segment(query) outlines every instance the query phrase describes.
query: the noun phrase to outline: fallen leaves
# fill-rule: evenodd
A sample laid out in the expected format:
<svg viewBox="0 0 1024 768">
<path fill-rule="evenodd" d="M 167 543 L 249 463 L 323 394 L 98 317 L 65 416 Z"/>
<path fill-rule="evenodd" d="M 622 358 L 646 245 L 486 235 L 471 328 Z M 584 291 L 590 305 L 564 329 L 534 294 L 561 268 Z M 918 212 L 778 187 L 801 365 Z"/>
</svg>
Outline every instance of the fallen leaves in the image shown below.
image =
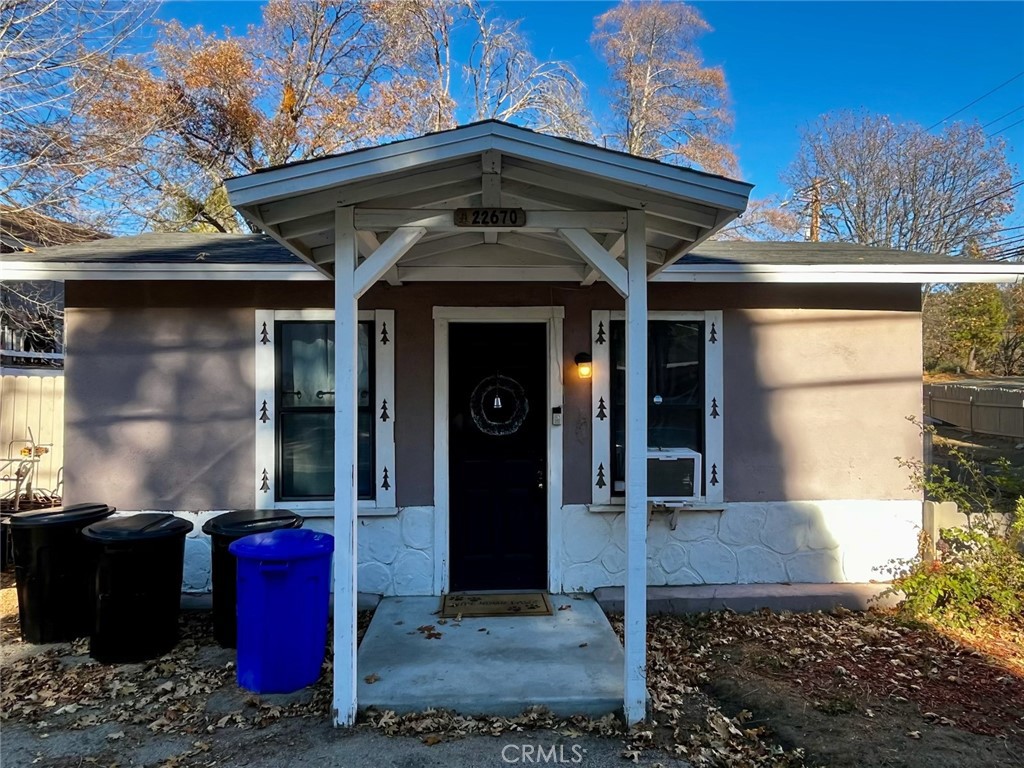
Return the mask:
<svg viewBox="0 0 1024 768">
<path fill-rule="evenodd" d="M 910 702 L 921 709 L 927 722 L 987 735 L 1024 734 L 1024 661 L 1024 632 L 1014 625 L 986 625 L 977 646 L 963 629 L 952 635 L 943 627 L 901 624 L 894 616 L 878 612 L 860 613 L 849 612 L 792 614 L 765 612 L 741 615 L 724 612 L 693 617 L 652 617 L 649 623 L 650 683 L 655 691 L 659 680 L 677 670 L 686 685 L 700 687 L 716 669 L 710 660 L 717 656 L 722 664 L 741 664 L 749 673 L 775 679 L 791 687 L 821 712 L 832 715 L 860 712 L 870 720 L 875 713 L 863 705 L 872 701 Z M 678 638 L 686 637 L 695 647 L 686 652 L 674 647 Z M 657 692 L 654 700 L 672 706 L 671 692 Z"/>
</svg>

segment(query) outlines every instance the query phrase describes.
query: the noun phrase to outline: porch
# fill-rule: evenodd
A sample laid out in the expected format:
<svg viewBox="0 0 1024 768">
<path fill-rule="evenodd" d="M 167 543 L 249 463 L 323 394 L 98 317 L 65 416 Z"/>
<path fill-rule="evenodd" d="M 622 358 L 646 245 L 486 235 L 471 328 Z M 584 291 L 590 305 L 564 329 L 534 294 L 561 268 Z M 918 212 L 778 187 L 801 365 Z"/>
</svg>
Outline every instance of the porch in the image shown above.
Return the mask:
<svg viewBox="0 0 1024 768">
<path fill-rule="evenodd" d="M 623 478 L 625 521 L 620 543 L 626 575 L 624 651 L 617 663 L 621 683 L 618 700 L 628 723 L 644 719 L 646 708 L 645 662 L 647 477 L 647 375 L 648 283 L 744 211 L 751 185 L 489 121 L 310 162 L 283 166 L 225 181 L 231 203 L 249 222 L 334 281 L 332 383 L 304 389 L 333 398 L 333 411 L 320 416 L 322 435 L 333 415 L 333 467 L 332 510 L 335 541 L 334 707 L 337 724 L 353 724 L 367 674 L 355 651 L 355 607 L 358 578 L 358 512 L 363 501 L 380 510 L 397 510 L 402 468 L 395 462 L 395 399 L 391 384 L 395 320 L 387 311 L 363 318 L 359 301 L 382 281 L 392 290 L 414 282 L 576 284 L 580 290 L 605 281 L 623 301 Z M 563 410 L 560 318 L 548 308 L 543 316 L 526 317 L 516 301 L 512 317 L 477 318 L 478 308 L 464 306 L 456 316 L 435 313 L 433 510 L 435 583 L 441 590 L 539 587 L 545 565 L 558 551 L 552 514 L 564 500 L 561 466 Z M 545 322 L 547 334 L 509 327 L 499 343 L 489 343 L 479 327 L 461 339 L 447 324 L 468 320 Z M 370 399 L 369 365 L 363 367 L 370 329 L 383 347 L 381 371 Z M 491 658 L 485 681 L 508 662 L 503 678 L 524 680 L 521 661 L 506 662 L 506 649 Z M 268 357 L 283 318 L 256 319 Z M 537 688 L 551 676 L 541 675 L 518 695 L 518 708 L 538 700 Z M 272 399 L 258 396 L 268 443 L 273 435 Z M 359 435 L 366 435 L 365 459 L 373 442 L 378 462 L 359 464 Z M 283 407 L 298 406 L 300 386 L 289 386 Z M 270 471 L 260 473 L 260 493 L 270 493 Z M 360 423 L 379 420 L 382 426 L 373 436 Z M 478 546 L 481 541 L 516 545 L 500 548 Z M 485 499 L 503 502 L 492 509 L 479 502 Z M 601 466 L 597 486 L 608 487 Z"/>
<path fill-rule="evenodd" d="M 558 716 L 584 715 L 601 716 L 621 710 L 623 697 L 623 648 L 600 607 L 591 595 L 553 595 L 551 616 L 464 617 L 460 619 L 438 619 L 438 597 L 395 597 L 382 599 L 359 647 L 357 663 L 360 675 L 357 692 L 359 707 L 403 713 L 443 707 L 466 715 L 516 716 L 529 706 L 542 706 Z"/>
</svg>

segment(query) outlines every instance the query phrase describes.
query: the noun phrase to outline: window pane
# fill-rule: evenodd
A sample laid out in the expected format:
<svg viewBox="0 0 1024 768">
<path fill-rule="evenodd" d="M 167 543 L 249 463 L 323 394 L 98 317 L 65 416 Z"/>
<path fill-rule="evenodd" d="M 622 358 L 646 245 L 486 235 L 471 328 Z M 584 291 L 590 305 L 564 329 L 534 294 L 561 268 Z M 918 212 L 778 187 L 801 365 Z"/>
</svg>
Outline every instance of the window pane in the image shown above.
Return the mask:
<svg viewBox="0 0 1024 768">
<path fill-rule="evenodd" d="M 333 411 L 293 411 L 281 414 L 280 437 L 281 465 L 281 496 L 286 499 L 313 498 L 329 498 L 333 496 L 334 478 L 334 446 Z"/>
<path fill-rule="evenodd" d="M 302 322 L 279 323 L 280 354 L 279 413 L 280 500 L 291 500 L 333 498 L 334 493 L 334 324 L 329 322 Z M 357 471 L 358 496 L 361 500 L 375 498 L 373 375 L 371 338 L 372 323 L 360 323 L 358 328 L 357 423 L 358 438 Z"/>
<path fill-rule="evenodd" d="M 703 338 L 698 322 L 653 321 L 649 323 L 648 412 L 648 446 L 663 448 L 684 447 L 702 452 L 702 432 L 703 368 L 702 364 Z"/>
<path fill-rule="evenodd" d="M 703 344 L 703 323 L 695 321 L 656 321 L 649 321 L 648 376 L 648 446 L 667 448 L 681 447 L 703 452 L 704 377 Z M 612 321 L 610 325 L 610 418 L 613 492 L 623 491 L 625 455 L 625 325 L 623 321 Z"/>
<path fill-rule="evenodd" d="M 282 323 L 280 336 L 281 342 L 281 405 L 285 408 L 295 407 L 312 408 L 334 405 L 334 323 L 311 322 Z"/>
<path fill-rule="evenodd" d="M 375 499 L 375 480 L 373 437 L 373 430 L 375 421 L 371 409 L 365 409 L 359 408 L 357 428 L 358 432 L 357 479 L 358 498 L 363 499 Z"/>
</svg>

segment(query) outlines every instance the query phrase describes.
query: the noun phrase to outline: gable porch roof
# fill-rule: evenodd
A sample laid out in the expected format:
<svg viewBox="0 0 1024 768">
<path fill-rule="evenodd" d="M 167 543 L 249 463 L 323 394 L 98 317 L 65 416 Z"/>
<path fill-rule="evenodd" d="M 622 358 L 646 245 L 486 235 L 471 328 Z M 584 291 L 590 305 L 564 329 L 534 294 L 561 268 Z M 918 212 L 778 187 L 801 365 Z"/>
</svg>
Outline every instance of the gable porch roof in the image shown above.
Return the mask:
<svg viewBox="0 0 1024 768">
<path fill-rule="evenodd" d="M 645 210 L 645 240 L 649 275 L 658 274 L 745 211 L 752 184 L 539 133 L 498 121 L 485 121 L 441 132 L 328 157 L 267 169 L 225 182 L 232 204 L 250 222 L 316 269 L 333 276 L 336 210 L 351 207 L 362 262 L 397 232 L 406 242 L 392 245 L 400 254 L 383 273 L 393 285 L 408 280 L 546 280 L 590 282 L 607 277 L 594 261 L 615 273 L 624 256 L 626 211 Z M 525 226 L 491 227 L 460 226 L 454 219 L 455 208 L 510 207 L 526 211 Z"/>
</svg>

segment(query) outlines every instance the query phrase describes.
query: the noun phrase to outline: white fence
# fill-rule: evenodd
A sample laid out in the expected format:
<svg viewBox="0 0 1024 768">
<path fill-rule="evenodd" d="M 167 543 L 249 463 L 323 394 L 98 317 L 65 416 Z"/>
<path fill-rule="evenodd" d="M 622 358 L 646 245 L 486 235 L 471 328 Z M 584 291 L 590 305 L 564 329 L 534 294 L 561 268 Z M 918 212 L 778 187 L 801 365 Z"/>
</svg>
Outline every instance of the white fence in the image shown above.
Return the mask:
<svg viewBox="0 0 1024 768">
<path fill-rule="evenodd" d="M 958 383 L 924 385 L 924 411 L 928 415 L 975 433 L 1002 436 L 1024 440 L 1024 387 L 1016 383 L 1005 386 L 995 384 L 970 384 Z"/>
<path fill-rule="evenodd" d="M 64 411 L 64 371 L 43 369 L 12 373 L 8 369 L 0 378 L 0 465 L 6 464 L 5 459 L 22 456 L 21 450 L 29 447 L 30 429 L 36 445 L 48 449 L 38 457 L 32 479 L 32 487 L 53 491 L 57 488 L 63 463 Z M 0 496 L 5 496 L 15 488 L 15 482 L 0 482 Z M 0 470 L 2 476 L 15 475 L 17 464 L 10 464 Z"/>
</svg>

